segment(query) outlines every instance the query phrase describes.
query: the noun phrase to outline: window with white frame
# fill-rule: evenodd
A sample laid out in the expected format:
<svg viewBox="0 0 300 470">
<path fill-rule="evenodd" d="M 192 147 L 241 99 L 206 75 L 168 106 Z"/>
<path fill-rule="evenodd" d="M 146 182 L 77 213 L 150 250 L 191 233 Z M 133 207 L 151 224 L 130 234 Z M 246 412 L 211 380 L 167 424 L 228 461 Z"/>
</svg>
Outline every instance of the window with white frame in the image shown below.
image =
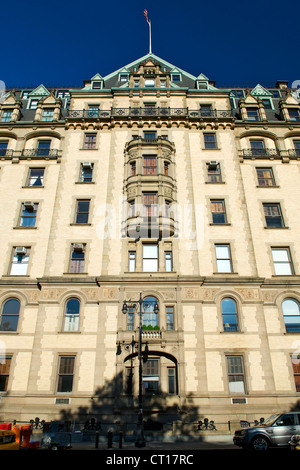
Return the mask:
<svg viewBox="0 0 300 470">
<path fill-rule="evenodd" d="M 276 275 L 292 275 L 293 273 L 293 268 L 292 261 L 290 253 L 290 249 L 287 247 L 273 247 L 272 249 L 271 247 L 274 269 Z"/>
</svg>

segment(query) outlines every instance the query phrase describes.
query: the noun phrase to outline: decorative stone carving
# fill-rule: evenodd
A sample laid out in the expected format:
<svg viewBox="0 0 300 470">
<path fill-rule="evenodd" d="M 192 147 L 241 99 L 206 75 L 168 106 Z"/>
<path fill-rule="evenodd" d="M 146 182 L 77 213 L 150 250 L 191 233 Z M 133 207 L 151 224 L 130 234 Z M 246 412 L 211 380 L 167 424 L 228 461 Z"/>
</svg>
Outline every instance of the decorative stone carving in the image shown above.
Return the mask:
<svg viewBox="0 0 300 470">
<path fill-rule="evenodd" d="M 194 288 L 190 287 L 191 288 L 184 288 L 184 298 L 187 299 L 198 299 L 199 297 L 199 292 L 198 288 Z"/>
<path fill-rule="evenodd" d="M 245 300 L 259 300 L 259 290 L 257 289 L 238 288 L 236 288 L 237 292 L 240 293 Z"/>
<path fill-rule="evenodd" d="M 117 289 L 115 288 L 103 288 L 102 293 L 102 298 L 105 299 L 115 299 L 117 295 Z"/>
</svg>

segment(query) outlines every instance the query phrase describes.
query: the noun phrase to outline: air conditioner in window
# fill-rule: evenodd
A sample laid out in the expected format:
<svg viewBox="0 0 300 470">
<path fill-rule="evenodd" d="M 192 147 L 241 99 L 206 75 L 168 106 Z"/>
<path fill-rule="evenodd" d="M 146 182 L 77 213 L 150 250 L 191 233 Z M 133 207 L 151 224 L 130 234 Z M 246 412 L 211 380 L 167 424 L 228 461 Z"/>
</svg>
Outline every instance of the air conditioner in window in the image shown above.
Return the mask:
<svg viewBox="0 0 300 470">
<path fill-rule="evenodd" d="M 26 255 L 26 251 L 27 251 L 25 247 L 16 247 L 15 252 L 16 250 L 16 255 L 22 256 Z"/>
<path fill-rule="evenodd" d="M 83 162 L 82 164 L 82 168 L 85 169 L 92 169 L 93 167 L 93 163 L 89 162 Z"/>
<path fill-rule="evenodd" d="M 25 201 L 24 204 L 25 208 L 30 211 L 33 211 L 34 209 L 34 202 L 32 201 Z"/>
<path fill-rule="evenodd" d="M 218 165 L 218 161 L 210 161 L 208 165 L 209 167 L 209 169 L 216 169 Z"/>
<path fill-rule="evenodd" d="M 80 244 L 76 243 L 72 245 L 74 246 L 73 247 L 74 251 L 79 252 L 83 252 L 84 250 L 84 244 Z"/>
</svg>

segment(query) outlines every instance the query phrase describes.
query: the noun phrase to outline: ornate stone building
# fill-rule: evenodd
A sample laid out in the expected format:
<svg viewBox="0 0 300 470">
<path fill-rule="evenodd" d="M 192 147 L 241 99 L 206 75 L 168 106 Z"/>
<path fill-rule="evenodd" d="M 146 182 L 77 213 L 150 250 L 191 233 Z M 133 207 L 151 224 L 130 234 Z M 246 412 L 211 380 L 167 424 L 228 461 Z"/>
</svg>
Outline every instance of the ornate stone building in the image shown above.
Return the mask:
<svg viewBox="0 0 300 470">
<path fill-rule="evenodd" d="M 300 389 L 300 368 L 297 360 L 300 343 L 300 224 L 298 211 L 300 142 L 300 103 L 282 80 L 269 90 L 259 84 L 253 89 L 220 89 L 202 73 L 197 78 L 151 53 L 104 77 L 98 74 L 84 83 L 84 88 L 48 90 L 42 85 L 35 89 L 7 91 L 0 110 L 0 155 L 1 215 L 0 238 L 4 253 L 0 261 L 0 415 L 2 420 L 55 419 L 67 414 L 83 421 L 90 415 L 109 421 L 133 421 L 136 412 L 139 377 L 136 345 L 139 338 L 139 313 L 131 306 L 123 315 L 122 302 L 143 299 L 143 367 L 144 417 L 169 422 L 182 419 L 190 422 L 207 415 L 217 422 L 255 418 L 297 405 Z"/>
</svg>

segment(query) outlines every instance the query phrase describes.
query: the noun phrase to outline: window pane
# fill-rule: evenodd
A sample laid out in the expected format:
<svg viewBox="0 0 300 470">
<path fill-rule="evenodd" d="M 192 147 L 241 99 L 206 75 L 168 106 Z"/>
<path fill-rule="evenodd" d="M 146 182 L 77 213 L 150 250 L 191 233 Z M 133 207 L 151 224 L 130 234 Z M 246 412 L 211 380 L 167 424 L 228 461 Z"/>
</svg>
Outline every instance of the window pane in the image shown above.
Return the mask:
<svg viewBox="0 0 300 470">
<path fill-rule="evenodd" d="M 275 261 L 279 261 L 284 262 L 289 261 L 288 253 L 286 249 L 281 250 L 279 249 L 273 249 L 272 252 L 273 260 Z"/>
<path fill-rule="evenodd" d="M 143 248 L 143 254 L 144 258 L 157 258 L 158 252 L 158 246 L 156 245 L 144 245 Z"/>
<path fill-rule="evenodd" d="M 4 303 L 2 312 L 1 319 L 0 331 L 16 331 L 18 323 L 20 307 L 20 303 L 18 299 L 9 299 Z"/>
</svg>

